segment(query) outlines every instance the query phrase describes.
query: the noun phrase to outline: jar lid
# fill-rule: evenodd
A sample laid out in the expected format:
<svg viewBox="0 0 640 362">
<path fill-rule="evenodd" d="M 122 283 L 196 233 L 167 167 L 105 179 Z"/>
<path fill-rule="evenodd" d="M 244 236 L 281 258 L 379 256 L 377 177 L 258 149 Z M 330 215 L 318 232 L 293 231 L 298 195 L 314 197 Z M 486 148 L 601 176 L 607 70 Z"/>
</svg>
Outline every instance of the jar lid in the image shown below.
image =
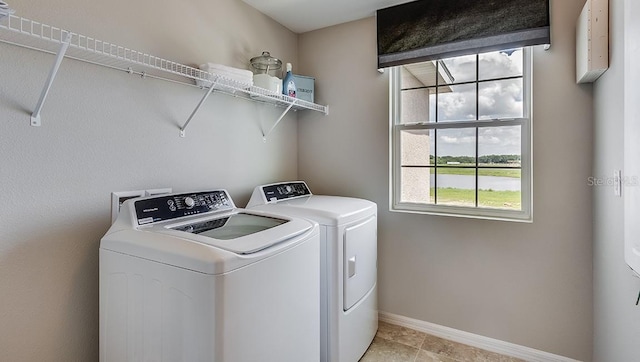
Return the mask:
<svg viewBox="0 0 640 362">
<path fill-rule="evenodd" d="M 251 64 L 255 69 L 267 72 L 273 70 L 277 70 L 281 69 L 282 65 L 282 61 L 276 58 L 272 57 L 268 51 L 264 51 L 261 56 L 255 57 L 250 59 Z"/>
</svg>

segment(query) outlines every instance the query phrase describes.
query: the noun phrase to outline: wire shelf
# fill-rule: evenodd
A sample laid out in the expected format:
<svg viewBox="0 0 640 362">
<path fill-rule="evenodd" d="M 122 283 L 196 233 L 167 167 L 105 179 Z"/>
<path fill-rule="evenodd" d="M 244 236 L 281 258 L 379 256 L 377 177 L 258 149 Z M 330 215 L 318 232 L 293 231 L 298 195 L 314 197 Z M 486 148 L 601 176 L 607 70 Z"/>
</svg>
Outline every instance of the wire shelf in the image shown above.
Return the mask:
<svg viewBox="0 0 640 362">
<path fill-rule="evenodd" d="M 207 79 L 208 73 L 196 68 L 171 61 L 104 41 L 13 15 L 0 20 L 0 29 L 4 30 L 0 33 L 0 41 L 28 48 L 55 54 L 59 48 L 65 41 L 68 35 L 71 35 L 69 47 L 64 56 L 96 64 L 126 70 L 133 65 L 137 65 L 163 72 L 192 79 Z"/>
<path fill-rule="evenodd" d="M 202 88 L 208 88 L 214 83 L 214 91 L 219 91 L 235 95 L 239 93 L 249 96 L 251 100 L 260 101 L 273 104 L 282 107 L 287 107 L 293 103 L 293 110 L 312 110 L 327 114 L 329 109 L 325 106 L 300 99 L 291 97 L 283 94 L 275 93 L 266 89 L 248 84 L 236 81 L 217 74 L 213 74 L 204 72 L 207 76 L 206 81 L 201 78 L 197 78 L 198 83 L 203 84 Z"/>
<path fill-rule="evenodd" d="M 310 102 L 275 93 L 265 89 L 236 81 L 223 76 L 124 47 L 14 15 L 8 14 L 0 19 L 0 42 L 2 42 L 78 60 L 94 64 L 117 69 L 137 74 L 152 76 L 156 78 L 191 85 L 196 83 L 205 84 L 204 89 L 213 86 L 213 90 L 207 92 L 207 96 L 213 91 L 221 92 L 234 95 L 241 95 L 248 99 L 261 101 L 285 108 L 297 110 L 311 110 L 328 114 L 328 107 Z M 32 117 L 32 125 L 39 125 L 39 108 Z M 54 65 L 49 83 L 53 81 L 57 69 Z M 48 89 L 44 89 L 41 101 L 43 101 Z M 141 67 L 144 71 L 136 70 L 132 67 Z M 36 115 L 38 119 L 37 123 L 33 121 Z M 180 130 L 184 133 L 185 124 Z"/>
</svg>

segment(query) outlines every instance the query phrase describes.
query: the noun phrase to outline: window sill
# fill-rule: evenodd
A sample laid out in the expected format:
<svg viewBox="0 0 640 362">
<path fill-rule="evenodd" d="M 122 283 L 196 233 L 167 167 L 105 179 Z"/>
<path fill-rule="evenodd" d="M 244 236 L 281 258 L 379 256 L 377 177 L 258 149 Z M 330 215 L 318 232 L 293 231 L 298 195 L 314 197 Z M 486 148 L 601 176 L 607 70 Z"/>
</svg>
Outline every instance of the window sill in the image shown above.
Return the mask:
<svg viewBox="0 0 640 362">
<path fill-rule="evenodd" d="M 389 209 L 390 212 L 417 214 L 454 217 L 463 218 L 487 220 L 526 223 L 533 223 L 533 219 L 532 214 L 522 211 L 513 211 L 496 209 L 482 208 L 473 208 L 449 206 L 443 206 L 431 207 L 420 204 L 414 204 L 405 203 L 397 205 L 391 205 Z"/>
</svg>

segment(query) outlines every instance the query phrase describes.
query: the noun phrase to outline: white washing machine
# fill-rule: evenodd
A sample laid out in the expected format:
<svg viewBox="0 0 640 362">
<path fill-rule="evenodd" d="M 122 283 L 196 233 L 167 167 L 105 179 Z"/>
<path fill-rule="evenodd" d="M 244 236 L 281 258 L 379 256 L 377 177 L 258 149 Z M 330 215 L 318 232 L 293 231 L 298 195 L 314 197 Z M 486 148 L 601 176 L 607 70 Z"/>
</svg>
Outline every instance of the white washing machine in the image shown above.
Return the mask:
<svg viewBox="0 0 640 362">
<path fill-rule="evenodd" d="M 320 278 L 321 282 L 320 303 L 321 309 L 320 358 L 322 362 L 357 362 L 365 352 L 375 336 L 378 325 L 377 294 L 377 205 L 373 202 L 361 199 L 335 196 L 313 195 L 304 181 L 294 181 L 260 186 L 256 187 L 246 209 L 265 211 L 280 215 L 304 218 L 317 222 L 320 226 Z"/>
<path fill-rule="evenodd" d="M 282 362 L 319 361 L 319 260 L 319 226 L 311 221 L 256 210 L 250 211 L 236 208 L 225 189 L 133 199 L 125 202 L 116 221 L 101 241 L 99 254 L 100 258 L 100 361 L 131 361 Z"/>
</svg>

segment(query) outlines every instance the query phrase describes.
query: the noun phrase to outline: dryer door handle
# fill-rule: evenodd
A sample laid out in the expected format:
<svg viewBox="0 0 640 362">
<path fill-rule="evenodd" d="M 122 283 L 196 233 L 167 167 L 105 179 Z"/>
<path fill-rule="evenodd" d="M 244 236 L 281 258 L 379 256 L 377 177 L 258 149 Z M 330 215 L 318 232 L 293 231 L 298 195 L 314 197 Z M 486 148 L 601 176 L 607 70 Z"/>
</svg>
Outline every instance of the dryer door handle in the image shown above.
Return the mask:
<svg viewBox="0 0 640 362">
<path fill-rule="evenodd" d="M 348 277 L 351 278 L 355 276 L 356 272 L 356 257 L 354 254 L 354 256 L 348 259 Z"/>
</svg>

